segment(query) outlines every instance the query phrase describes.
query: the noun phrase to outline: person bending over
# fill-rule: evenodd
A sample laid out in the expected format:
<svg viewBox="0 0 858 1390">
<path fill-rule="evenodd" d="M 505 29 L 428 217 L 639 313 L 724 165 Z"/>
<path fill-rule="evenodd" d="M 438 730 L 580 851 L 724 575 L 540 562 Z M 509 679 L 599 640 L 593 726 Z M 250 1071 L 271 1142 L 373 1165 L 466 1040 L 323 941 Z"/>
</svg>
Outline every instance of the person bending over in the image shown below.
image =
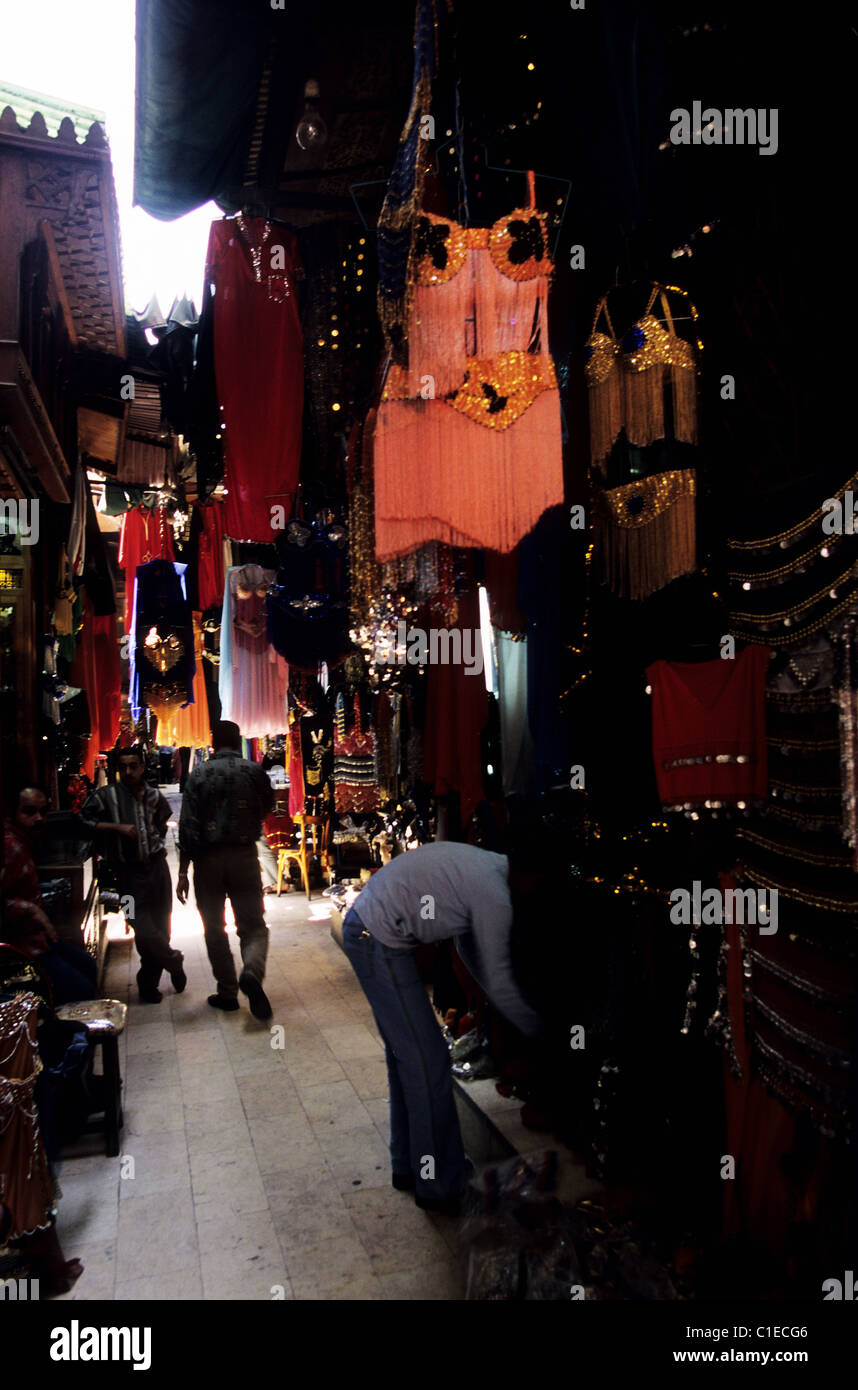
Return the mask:
<svg viewBox="0 0 858 1390">
<path fill-rule="evenodd" d="M 425 1209 L 456 1213 L 465 1185 L 465 1157 L 453 1093 L 450 1057 L 414 958 L 418 945 L 453 937 L 464 963 L 496 1007 L 523 1034 L 535 1037 L 543 1031 L 540 1018 L 521 994 L 510 965 L 513 909 L 507 857 L 465 844 L 444 841 L 427 844 L 397 857 L 371 877 L 342 924 L 344 948 L 372 1008 L 385 1048 L 389 1081 L 390 1147 L 394 1188 L 414 1190 L 416 1203 Z"/>
</svg>

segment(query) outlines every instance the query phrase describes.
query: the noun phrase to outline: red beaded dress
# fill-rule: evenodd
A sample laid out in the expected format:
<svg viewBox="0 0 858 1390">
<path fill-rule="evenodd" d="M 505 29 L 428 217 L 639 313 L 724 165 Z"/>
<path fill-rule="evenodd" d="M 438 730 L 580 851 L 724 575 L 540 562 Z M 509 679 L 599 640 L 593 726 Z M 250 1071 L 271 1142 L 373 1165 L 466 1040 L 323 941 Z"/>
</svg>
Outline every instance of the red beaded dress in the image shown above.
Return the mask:
<svg viewBox="0 0 858 1390">
<path fill-rule="evenodd" d="M 234 540 L 270 543 L 274 540 L 271 507 L 281 505 L 288 509 L 297 487 L 301 451 L 304 384 L 303 344 L 295 286 L 301 270 L 297 242 L 291 231 L 263 220 L 238 217 L 213 223 L 210 234 L 206 274 L 207 292 L 214 292 L 214 352 L 217 389 L 222 415 L 226 486 L 225 533 Z"/>
</svg>

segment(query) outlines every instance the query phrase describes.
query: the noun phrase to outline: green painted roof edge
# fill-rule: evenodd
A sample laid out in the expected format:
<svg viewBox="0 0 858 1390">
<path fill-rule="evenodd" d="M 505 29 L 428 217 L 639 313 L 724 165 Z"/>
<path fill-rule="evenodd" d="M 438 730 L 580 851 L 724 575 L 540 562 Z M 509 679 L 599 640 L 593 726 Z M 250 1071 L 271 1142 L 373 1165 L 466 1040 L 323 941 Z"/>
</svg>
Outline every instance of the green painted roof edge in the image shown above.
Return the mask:
<svg viewBox="0 0 858 1390">
<path fill-rule="evenodd" d="M 63 119 L 67 117 L 74 123 L 76 135 L 85 135 L 93 123 L 99 123 L 106 132 L 106 116 L 104 112 L 81 104 L 22 87 L 0 80 L 0 112 L 7 106 L 12 108 L 20 126 L 27 127 L 34 113 L 38 111 L 43 115 L 50 135 L 55 136 Z"/>
</svg>

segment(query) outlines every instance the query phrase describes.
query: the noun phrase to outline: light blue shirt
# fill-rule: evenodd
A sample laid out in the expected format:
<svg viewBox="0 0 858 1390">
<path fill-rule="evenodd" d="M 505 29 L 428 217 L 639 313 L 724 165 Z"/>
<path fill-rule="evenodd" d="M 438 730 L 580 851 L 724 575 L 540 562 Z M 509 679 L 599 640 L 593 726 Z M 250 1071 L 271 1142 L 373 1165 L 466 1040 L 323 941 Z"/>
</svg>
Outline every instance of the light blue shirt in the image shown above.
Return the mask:
<svg viewBox="0 0 858 1390">
<path fill-rule="evenodd" d="M 540 1019 L 521 994 L 512 971 L 510 944 L 513 919 L 507 857 L 465 844 L 440 840 L 404 853 L 374 874 L 355 902 L 354 909 L 367 931 L 388 947 L 407 948 L 454 937 L 460 957 L 491 1001 L 522 1033 L 533 1035 L 541 1030 Z"/>
</svg>

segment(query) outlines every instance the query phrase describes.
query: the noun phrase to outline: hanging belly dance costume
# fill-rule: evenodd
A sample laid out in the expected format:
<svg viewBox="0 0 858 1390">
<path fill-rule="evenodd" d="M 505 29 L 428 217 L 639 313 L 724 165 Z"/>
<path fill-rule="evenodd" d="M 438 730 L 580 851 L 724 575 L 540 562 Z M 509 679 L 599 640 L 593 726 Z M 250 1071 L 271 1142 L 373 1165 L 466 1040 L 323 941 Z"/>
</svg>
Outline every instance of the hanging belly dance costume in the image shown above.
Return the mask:
<svg viewBox="0 0 858 1390">
<path fill-rule="evenodd" d="M 416 283 L 409 335 L 409 368 L 391 366 L 379 410 L 375 438 L 375 518 L 377 559 L 383 563 L 431 541 L 510 552 L 547 509 L 563 500 L 561 417 L 556 377 L 548 349 L 547 300 L 551 264 L 544 216 L 524 209 L 501 219 L 491 228 L 468 229 L 428 213 L 418 218 Z"/>
</svg>

